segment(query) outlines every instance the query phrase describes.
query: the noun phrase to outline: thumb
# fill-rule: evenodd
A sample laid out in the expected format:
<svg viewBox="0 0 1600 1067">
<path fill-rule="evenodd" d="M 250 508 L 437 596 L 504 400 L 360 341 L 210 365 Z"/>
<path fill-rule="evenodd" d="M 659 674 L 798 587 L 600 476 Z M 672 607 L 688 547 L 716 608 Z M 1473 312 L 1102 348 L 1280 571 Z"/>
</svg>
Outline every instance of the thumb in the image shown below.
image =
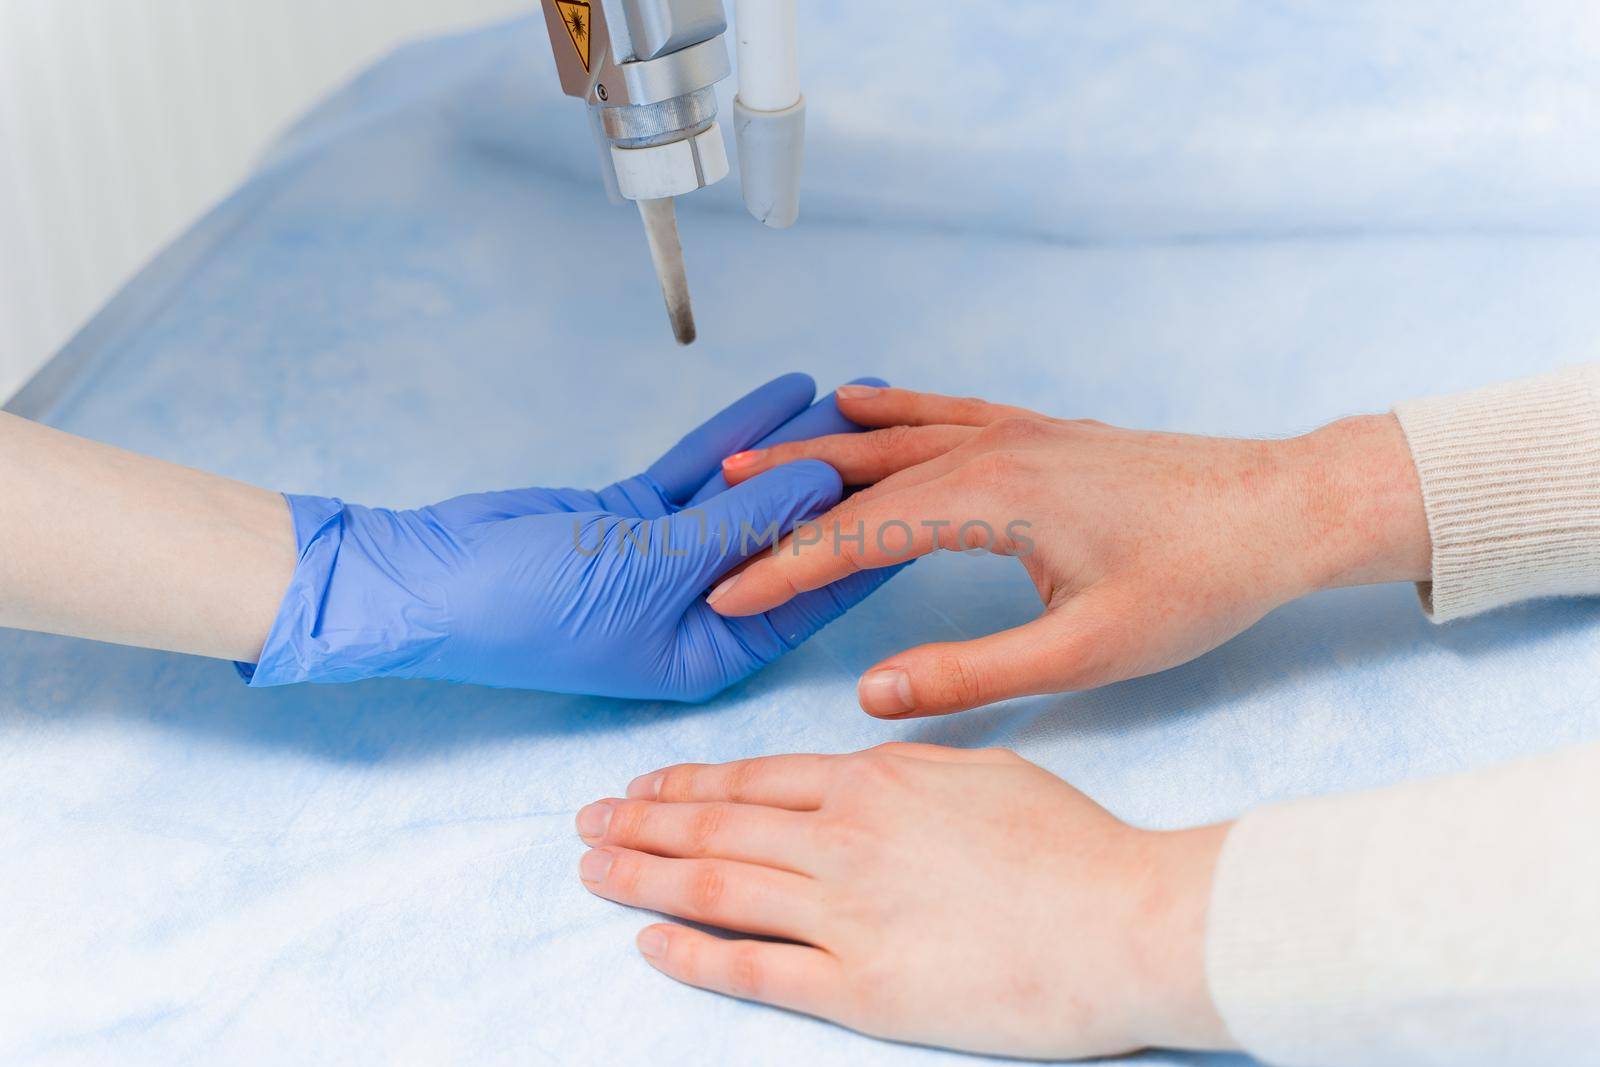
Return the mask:
<svg viewBox="0 0 1600 1067">
<path fill-rule="evenodd" d="M 857 686 L 862 709 L 879 718 L 915 718 L 959 712 L 1009 698 L 1091 687 L 1100 661 L 1114 654 L 1103 637 L 1111 629 L 1105 609 L 1091 588 L 1025 625 L 973 640 L 922 645 L 891 657 L 865 672 Z"/>
<path fill-rule="evenodd" d="M 879 568 L 858 572 L 822 588 L 802 593 L 772 611 L 751 616 L 731 617 L 715 616 L 720 624 L 737 636 L 742 647 L 752 654 L 759 665 L 764 665 L 797 648 L 817 632 L 864 600 L 907 565 Z"/>
<path fill-rule="evenodd" d="M 690 559 L 697 591 L 703 590 L 728 571 L 754 554 L 769 550 L 798 525 L 821 515 L 839 502 L 844 491 L 838 472 L 821 461 L 805 460 L 778 467 L 671 518 L 673 524 L 699 524 L 699 535 Z"/>
</svg>

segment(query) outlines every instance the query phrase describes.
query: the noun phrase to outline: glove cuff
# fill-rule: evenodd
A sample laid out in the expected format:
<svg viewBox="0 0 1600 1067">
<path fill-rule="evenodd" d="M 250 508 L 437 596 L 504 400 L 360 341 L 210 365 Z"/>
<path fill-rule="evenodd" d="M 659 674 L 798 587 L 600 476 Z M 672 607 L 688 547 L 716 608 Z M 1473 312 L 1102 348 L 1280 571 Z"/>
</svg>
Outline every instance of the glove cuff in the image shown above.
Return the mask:
<svg viewBox="0 0 1600 1067">
<path fill-rule="evenodd" d="M 297 540 L 297 564 L 257 664 L 234 664 L 246 683 L 256 688 L 300 682 L 344 682 L 404 673 L 429 656 L 445 635 L 440 610 L 434 610 L 408 586 L 401 585 L 383 564 L 385 544 L 406 536 L 405 514 L 347 505 L 339 499 L 286 494 Z"/>
</svg>

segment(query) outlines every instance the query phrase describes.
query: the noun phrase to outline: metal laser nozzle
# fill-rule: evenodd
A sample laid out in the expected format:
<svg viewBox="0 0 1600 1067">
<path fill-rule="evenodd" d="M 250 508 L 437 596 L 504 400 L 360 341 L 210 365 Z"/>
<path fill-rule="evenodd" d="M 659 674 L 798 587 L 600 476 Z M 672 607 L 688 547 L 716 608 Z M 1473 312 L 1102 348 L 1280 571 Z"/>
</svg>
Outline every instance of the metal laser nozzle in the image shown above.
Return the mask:
<svg viewBox="0 0 1600 1067">
<path fill-rule="evenodd" d="M 677 342 L 689 345 L 696 336 L 675 214 L 674 199 L 723 180 L 729 172 L 714 86 L 732 73 L 725 39 L 728 26 L 723 0 L 542 0 L 563 91 L 588 102 L 608 192 L 637 202 Z"/>
<path fill-rule="evenodd" d="M 668 197 L 636 200 L 649 244 L 652 261 L 659 280 L 675 339 L 681 345 L 689 345 L 696 339 L 696 332 L 682 248 L 676 221 L 674 200 Z"/>
</svg>

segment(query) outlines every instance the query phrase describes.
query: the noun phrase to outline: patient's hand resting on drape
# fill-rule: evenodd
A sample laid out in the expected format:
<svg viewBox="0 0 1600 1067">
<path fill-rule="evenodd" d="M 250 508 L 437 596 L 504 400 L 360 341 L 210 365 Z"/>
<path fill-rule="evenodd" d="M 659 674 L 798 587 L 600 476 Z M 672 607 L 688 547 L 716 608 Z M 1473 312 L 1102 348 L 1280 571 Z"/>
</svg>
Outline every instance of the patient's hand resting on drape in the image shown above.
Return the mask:
<svg viewBox="0 0 1600 1067">
<path fill-rule="evenodd" d="M 1226 826 L 1167 833 L 1131 828 L 1057 777 L 1009 752 L 893 743 L 846 756 L 788 755 L 717 765 L 680 765 L 639 776 L 621 797 L 602 799 L 579 812 L 576 828 L 589 847 L 578 868 L 585 888 L 607 899 L 745 934 L 786 939 L 786 943 L 716 936 L 678 924 L 653 924 L 641 930 L 638 945 L 654 966 L 690 984 L 827 1018 L 870 1034 L 901 1040 L 1010 1055 L 1053 1058 L 1118 1053 L 1154 1044 L 1219 1048 L 1231 1043 L 1207 992 L 1203 962 L 1204 925 L 1211 874 Z"/>
</svg>

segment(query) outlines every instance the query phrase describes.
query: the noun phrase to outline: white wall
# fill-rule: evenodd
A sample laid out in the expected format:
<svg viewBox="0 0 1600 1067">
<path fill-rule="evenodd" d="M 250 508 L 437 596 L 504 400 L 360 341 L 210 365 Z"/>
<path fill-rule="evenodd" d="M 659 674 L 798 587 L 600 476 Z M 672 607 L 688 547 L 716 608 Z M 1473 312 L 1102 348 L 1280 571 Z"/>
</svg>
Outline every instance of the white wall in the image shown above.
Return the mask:
<svg viewBox="0 0 1600 1067">
<path fill-rule="evenodd" d="M 306 106 L 378 55 L 407 38 L 529 10 L 534 0 L 0 0 L 0 403 L 8 396 L 158 249 L 238 181 L 268 140 Z"/>
</svg>

